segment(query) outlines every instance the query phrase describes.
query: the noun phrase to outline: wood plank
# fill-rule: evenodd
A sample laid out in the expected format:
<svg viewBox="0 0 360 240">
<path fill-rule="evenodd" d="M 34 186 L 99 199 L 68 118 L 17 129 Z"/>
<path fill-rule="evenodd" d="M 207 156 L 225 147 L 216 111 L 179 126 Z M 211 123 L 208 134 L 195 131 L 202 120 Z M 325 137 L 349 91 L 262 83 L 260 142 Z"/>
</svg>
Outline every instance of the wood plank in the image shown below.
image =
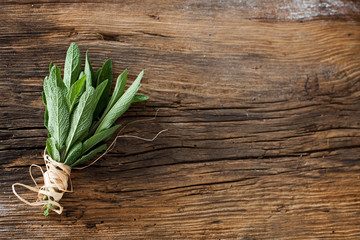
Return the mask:
<svg viewBox="0 0 360 240">
<path fill-rule="evenodd" d="M 0 190 L 0 238 L 11 239 L 51 238 L 58 239 L 315 239 L 359 239 L 360 235 L 360 161 L 360 100 L 360 2 L 347 0 L 329 2 L 319 1 L 183 1 L 148 1 L 141 3 L 133 1 L 42 1 L 3 1 L 0 5 L 0 139 Z M 42 82 L 51 61 L 63 68 L 66 50 L 70 42 L 77 42 L 83 54 L 88 49 L 93 64 L 98 68 L 107 57 L 113 60 L 116 76 L 127 67 L 131 81 L 143 68 L 145 75 L 141 91 L 150 96 L 150 101 L 134 105 L 120 122 L 125 123 L 135 120 L 151 118 L 159 108 L 158 117 L 154 120 L 129 126 L 125 133 L 152 138 L 161 129 L 170 129 L 153 142 L 145 142 L 134 139 L 121 139 L 110 153 L 92 167 L 71 172 L 75 191 L 65 195 L 62 201 L 65 210 L 62 215 L 43 216 L 40 209 L 22 204 L 11 192 L 11 185 L 16 182 L 31 183 L 27 167 L 32 164 L 42 164 L 41 156 L 47 133 L 43 125 L 43 108 L 41 100 Z M 22 192 L 30 199 L 33 195 Z"/>
</svg>

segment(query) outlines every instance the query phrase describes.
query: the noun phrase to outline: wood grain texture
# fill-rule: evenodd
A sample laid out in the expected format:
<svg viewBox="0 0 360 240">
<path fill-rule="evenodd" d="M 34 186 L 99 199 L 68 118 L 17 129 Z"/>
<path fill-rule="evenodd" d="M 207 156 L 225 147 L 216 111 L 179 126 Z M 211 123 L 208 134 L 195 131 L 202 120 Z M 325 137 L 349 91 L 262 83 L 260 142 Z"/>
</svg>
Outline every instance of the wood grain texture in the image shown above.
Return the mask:
<svg viewBox="0 0 360 240">
<path fill-rule="evenodd" d="M 360 239 L 360 3 L 354 0 L 328 1 L 313 0 L 243 1 L 95 1 L 8 1 L 0 2 L 0 190 L 0 239 L 233 239 L 242 240 L 265 239 Z M 155 120 L 128 126 L 126 133 L 150 138 L 163 128 L 170 130 L 151 143 L 133 139 L 121 139 L 109 154 L 89 169 L 71 172 L 75 193 L 65 194 L 62 203 L 65 208 L 64 214 L 44 217 L 40 209 L 24 205 L 11 193 L 11 184 L 18 182 L 32 184 L 27 169 L 33 163 L 42 164 L 41 156 L 47 132 L 43 125 L 43 109 L 41 98 L 42 82 L 51 60 L 62 68 L 67 48 L 71 42 L 77 42 L 83 54 L 88 49 L 93 65 L 99 67 L 106 58 L 112 58 L 116 76 L 126 68 L 132 81 L 143 68 L 145 75 L 141 91 L 150 96 L 150 101 L 133 105 L 120 123 L 152 117 L 159 108 L 158 116 Z M 21 191 L 30 199 L 32 194 Z"/>
</svg>

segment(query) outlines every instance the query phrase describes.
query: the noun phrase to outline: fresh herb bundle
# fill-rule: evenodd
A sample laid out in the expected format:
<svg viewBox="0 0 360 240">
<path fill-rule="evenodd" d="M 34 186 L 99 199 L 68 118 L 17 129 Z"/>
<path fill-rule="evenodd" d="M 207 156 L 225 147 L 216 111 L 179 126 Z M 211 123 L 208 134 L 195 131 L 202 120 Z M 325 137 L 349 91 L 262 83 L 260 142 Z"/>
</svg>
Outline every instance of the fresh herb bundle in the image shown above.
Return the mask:
<svg viewBox="0 0 360 240">
<path fill-rule="evenodd" d="M 81 71 L 81 60 L 79 47 L 73 42 L 67 52 L 64 70 L 63 79 L 59 67 L 50 62 L 49 75 L 45 77 L 42 96 L 45 107 L 45 119 L 44 123 L 49 132 L 46 144 L 46 151 L 44 155 L 47 170 L 44 174 L 44 186 L 35 188 L 18 183 L 13 185 L 13 191 L 21 200 L 29 204 L 16 193 L 14 186 L 19 185 L 37 192 L 39 198 L 36 203 L 29 205 L 42 205 L 44 209 L 44 215 L 48 215 L 50 209 L 60 214 L 63 208 L 58 202 L 67 191 L 71 168 L 90 160 L 98 153 L 104 151 L 107 147 L 106 143 L 121 125 L 114 125 L 115 121 L 128 109 L 133 102 L 146 101 L 148 97 L 137 93 L 143 74 L 143 70 L 128 89 L 124 92 L 127 79 L 127 69 L 118 76 L 112 96 L 110 95 L 113 75 L 112 60 L 107 60 L 99 70 L 93 71 L 86 51 L 85 68 Z"/>
</svg>

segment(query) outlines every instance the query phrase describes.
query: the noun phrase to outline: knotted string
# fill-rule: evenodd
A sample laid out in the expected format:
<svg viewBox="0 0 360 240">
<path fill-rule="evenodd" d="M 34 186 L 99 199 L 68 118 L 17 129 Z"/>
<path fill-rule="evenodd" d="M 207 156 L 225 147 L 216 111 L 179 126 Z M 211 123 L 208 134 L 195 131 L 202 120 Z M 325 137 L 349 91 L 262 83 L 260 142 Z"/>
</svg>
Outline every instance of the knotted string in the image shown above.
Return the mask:
<svg viewBox="0 0 360 240">
<path fill-rule="evenodd" d="M 12 186 L 13 193 L 23 202 L 31 206 L 42 206 L 53 205 L 50 209 L 59 214 L 62 214 L 63 208 L 59 203 L 62 197 L 65 192 L 72 192 L 73 190 L 72 184 L 70 179 L 71 167 L 59 162 L 55 161 L 47 154 L 46 153 L 46 148 L 44 151 L 44 160 L 46 168 L 46 173 L 39 165 L 33 164 L 29 167 L 29 172 L 32 179 L 36 186 L 34 187 L 20 183 L 14 183 Z M 17 193 L 14 186 L 21 186 L 30 190 L 31 191 L 38 193 L 38 199 L 34 202 L 30 202 L 26 200 Z M 44 184 L 41 188 L 38 185 L 32 174 L 32 167 L 36 167 L 40 169 L 44 179 Z M 69 179 L 70 181 L 71 190 L 67 190 Z"/>
</svg>

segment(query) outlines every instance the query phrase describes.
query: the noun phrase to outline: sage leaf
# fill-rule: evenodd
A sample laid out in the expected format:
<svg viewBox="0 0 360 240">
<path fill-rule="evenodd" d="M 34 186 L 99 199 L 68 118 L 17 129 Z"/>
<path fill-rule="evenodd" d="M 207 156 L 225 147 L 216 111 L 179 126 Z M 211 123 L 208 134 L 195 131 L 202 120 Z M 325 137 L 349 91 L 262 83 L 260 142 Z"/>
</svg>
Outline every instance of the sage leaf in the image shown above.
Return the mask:
<svg viewBox="0 0 360 240">
<path fill-rule="evenodd" d="M 103 91 L 105 88 L 107 84 L 108 80 L 107 80 L 103 82 L 95 89 L 94 96 L 94 111 L 96 107 L 101 96 Z M 94 134 L 95 131 L 99 123 L 100 122 L 94 122 L 91 127 L 90 129 L 90 133 L 91 135 Z M 94 121 L 96 121 L 99 119 L 95 115 L 93 117 Z"/>
<path fill-rule="evenodd" d="M 65 157 L 69 150 L 73 143 L 74 143 L 89 130 L 90 126 L 92 122 L 93 109 L 94 95 L 94 88 L 90 86 L 83 94 L 80 98 L 79 102 L 71 116 L 71 123 L 69 132 L 68 136 L 66 140 L 66 146 Z"/>
<path fill-rule="evenodd" d="M 50 73 L 53 66 L 53 62 L 50 62 L 49 67 L 49 71 Z"/>
<path fill-rule="evenodd" d="M 148 100 L 149 98 L 148 96 L 140 94 L 135 94 L 135 95 L 132 101 L 134 103 Z"/>
<path fill-rule="evenodd" d="M 102 82 L 106 80 L 110 80 L 111 81 L 113 77 L 113 70 L 112 61 L 113 60 L 109 59 L 105 61 L 97 78 L 97 85 L 98 85 Z"/>
<path fill-rule="evenodd" d="M 49 118 L 47 123 L 49 132 L 52 137 L 54 137 L 58 150 L 62 146 L 66 139 L 69 127 L 69 112 L 64 95 L 64 93 L 58 86 L 53 86 L 54 82 L 50 83 L 50 76 L 48 80 L 44 84 L 44 89 L 46 98 L 48 114 Z"/>
<path fill-rule="evenodd" d="M 45 108 L 44 117 L 44 126 L 49 130 L 48 124 L 49 120 L 49 114 L 47 108 Z"/>
<path fill-rule="evenodd" d="M 99 102 L 95 110 L 94 117 L 97 118 L 107 105 L 109 101 L 110 97 L 111 86 L 113 75 L 112 66 L 112 62 L 109 58 L 103 65 L 97 80 L 97 86 L 99 85 L 106 80 L 108 80 L 108 82 L 103 92 Z"/>
<path fill-rule="evenodd" d="M 45 93 L 46 92 L 42 91 L 42 100 L 45 106 L 47 105 L 46 102 L 46 98 Z M 46 76 L 46 78 L 47 78 L 47 77 Z"/>
<path fill-rule="evenodd" d="M 57 87 L 64 93 L 66 93 L 66 88 L 61 78 L 61 72 L 58 66 L 54 65 L 51 70 L 49 76 L 45 78 L 44 83 L 44 90 L 46 95 L 46 92 L 49 92 L 49 88 L 52 89 L 56 88 Z M 46 89 L 47 87 L 48 89 L 48 90 Z"/>
<path fill-rule="evenodd" d="M 66 98 L 70 113 L 71 113 L 74 106 L 80 94 L 85 82 L 86 78 L 86 76 L 84 76 L 78 80 L 73 84 L 72 85 L 69 90 L 66 96 Z"/>
<path fill-rule="evenodd" d="M 83 156 L 74 163 L 69 166 L 73 167 L 76 166 L 85 162 L 91 159 L 98 153 L 106 149 L 106 144 L 104 144 L 96 148 L 87 154 Z"/>
<path fill-rule="evenodd" d="M 86 86 L 85 88 L 85 85 L 84 85 L 81 90 L 79 94 L 79 96 L 81 96 L 85 90 Z M 81 72 L 79 76 L 79 79 L 78 80 L 85 76 L 85 73 L 83 72 Z M 78 97 L 75 103 L 76 104 L 77 104 L 79 99 Z"/>
<path fill-rule="evenodd" d="M 82 146 L 83 146 L 82 142 L 77 142 L 79 143 L 74 144 L 74 146 L 70 148 L 69 152 L 64 162 L 64 164 L 68 165 L 68 166 L 72 164 L 74 162 L 81 156 L 82 152 Z"/>
<path fill-rule="evenodd" d="M 138 76 L 134 82 L 132 84 L 116 103 L 114 105 L 106 115 L 104 119 L 102 120 L 95 133 L 101 132 L 102 130 L 110 128 L 113 124 L 130 106 L 134 97 L 140 86 L 140 82 L 143 76 L 144 72 L 142 71 Z"/>
<path fill-rule="evenodd" d="M 49 129 L 48 127 L 48 123 L 49 117 L 47 107 L 45 92 L 43 90 L 42 93 L 42 100 L 45 106 L 44 119 L 44 126 L 48 129 Z"/>
<path fill-rule="evenodd" d="M 94 94 L 94 111 L 96 107 L 102 95 L 102 94 L 106 87 L 108 83 L 108 80 L 106 80 L 101 83 L 101 84 L 96 87 Z"/>
<path fill-rule="evenodd" d="M 46 140 L 46 149 L 49 154 L 53 160 L 58 161 L 60 161 L 60 154 L 56 146 L 56 142 L 54 138 L 51 137 Z"/>
<path fill-rule="evenodd" d="M 105 141 L 110 138 L 115 131 L 120 127 L 120 125 L 116 125 L 108 129 L 106 129 L 94 135 L 88 139 L 83 143 L 82 154 L 86 153 L 88 151 L 93 147 L 99 143 L 103 141 Z"/>
<path fill-rule="evenodd" d="M 64 73 L 64 82 L 67 88 L 71 88 L 69 87 L 77 80 L 79 75 L 81 71 L 81 64 L 80 51 L 78 47 L 75 43 L 72 43 L 68 49 L 65 62 Z"/>
<path fill-rule="evenodd" d="M 93 87 L 96 87 L 97 85 L 98 75 L 99 77 L 101 70 L 102 72 L 102 68 L 99 68 L 92 76 Z"/>
<path fill-rule="evenodd" d="M 69 111 L 66 102 L 65 98 L 66 88 L 64 84 L 61 79 L 61 73 L 59 68 L 54 65 L 51 70 L 49 77 L 46 77 L 44 81 L 44 90 L 46 102 L 46 106 L 48 113 L 48 122 L 44 123 L 46 124 L 50 134 L 54 139 L 56 143 L 58 149 L 64 144 L 67 134 L 69 127 Z"/>
<path fill-rule="evenodd" d="M 94 86 L 93 83 L 93 79 L 92 81 L 93 75 L 92 77 L 93 73 L 92 67 L 88 56 L 88 51 L 86 51 L 85 67 L 85 71 L 84 69 L 86 76 L 86 88 L 88 88 Z"/>
<path fill-rule="evenodd" d="M 118 76 L 114 90 L 109 102 L 102 116 L 101 120 L 103 119 L 111 108 L 118 100 L 123 94 L 124 92 L 127 80 L 127 70 L 123 70 L 125 71 Z"/>
<path fill-rule="evenodd" d="M 50 73 L 49 78 L 56 78 L 56 80 L 57 86 L 61 88 L 61 89 L 65 89 L 65 85 L 63 81 L 62 80 L 61 75 L 61 71 L 59 67 L 55 65 L 54 65 L 51 72 Z"/>
<path fill-rule="evenodd" d="M 78 79 L 81 79 L 84 75 L 85 77 L 85 73 L 82 71 L 79 75 Z"/>
</svg>

